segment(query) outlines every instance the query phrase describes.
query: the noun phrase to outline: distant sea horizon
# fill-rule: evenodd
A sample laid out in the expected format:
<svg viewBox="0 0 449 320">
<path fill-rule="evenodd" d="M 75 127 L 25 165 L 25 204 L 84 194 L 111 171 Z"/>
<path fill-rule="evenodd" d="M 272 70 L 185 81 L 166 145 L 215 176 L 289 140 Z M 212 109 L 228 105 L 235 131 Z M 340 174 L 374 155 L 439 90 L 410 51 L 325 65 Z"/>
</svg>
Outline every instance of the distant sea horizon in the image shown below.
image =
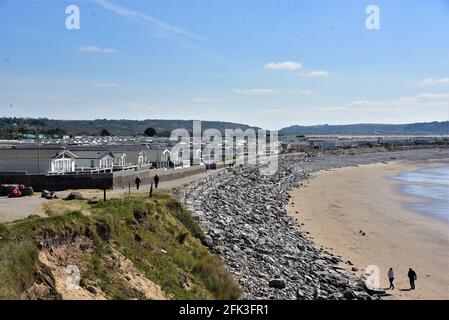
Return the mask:
<svg viewBox="0 0 449 320">
<path fill-rule="evenodd" d="M 405 202 L 405 206 L 409 209 L 415 212 L 431 216 L 449 223 L 449 163 L 446 165 L 425 167 L 416 170 L 403 172 L 395 176 L 389 177 L 400 182 L 400 190 L 403 194 L 417 198 L 416 201 L 408 199 Z"/>
</svg>

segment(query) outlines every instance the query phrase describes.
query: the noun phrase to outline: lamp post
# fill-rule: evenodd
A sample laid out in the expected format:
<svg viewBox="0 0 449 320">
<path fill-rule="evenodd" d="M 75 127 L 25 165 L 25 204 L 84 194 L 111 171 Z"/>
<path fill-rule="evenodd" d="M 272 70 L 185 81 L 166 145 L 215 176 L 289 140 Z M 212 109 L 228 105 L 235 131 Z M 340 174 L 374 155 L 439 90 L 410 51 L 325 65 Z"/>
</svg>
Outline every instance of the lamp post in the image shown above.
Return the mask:
<svg viewBox="0 0 449 320">
<path fill-rule="evenodd" d="M 35 131 L 36 136 L 37 152 L 37 172 L 39 175 L 40 171 L 40 152 L 39 135 L 37 127 Z"/>
<path fill-rule="evenodd" d="M 157 150 L 156 165 L 157 170 L 160 166 L 159 151 L 159 143 L 157 146 Z"/>
</svg>

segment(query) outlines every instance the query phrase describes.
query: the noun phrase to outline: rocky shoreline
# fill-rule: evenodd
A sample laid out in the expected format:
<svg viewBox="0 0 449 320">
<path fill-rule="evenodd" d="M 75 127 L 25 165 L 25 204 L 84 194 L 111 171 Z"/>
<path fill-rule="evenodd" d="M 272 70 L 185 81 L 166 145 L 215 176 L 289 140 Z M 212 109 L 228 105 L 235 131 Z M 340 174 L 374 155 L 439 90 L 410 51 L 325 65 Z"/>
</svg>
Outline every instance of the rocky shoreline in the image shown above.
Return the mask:
<svg viewBox="0 0 449 320">
<path fill-rule="evenodd" d="M 321 248 L 316 248 L 313 243 L 292 218 L 286 214 L 286 207 L 289 201 L 288 191 L 301 185 L 302 181 L 307 180 L 312 172 L 342 167 L 396 160 L 426 160 L 432 158 L 449 158 L 449 149 L 429 149 L 391 152 L 365 153 L 354 155 L 330 155 L 311 157 L 300 155 L 281 156 L 278 161 L 278 169 L 275 174 L 266 176 L 259 174 L 260 166 L 256 165 L 227 168 L 174 192 L 178 199 L 183 202 L 203 229 L 205 234 L 204 242 L 214 252 L 220 255 L 230 273 L 240 284 L 245 299 L 377 299 L 384 295 L 384 291 L 366 287 L 364 281 L 354 274 L 342 269 L 338 265 L 343 262 L 342 258 Z"/>
</svg>

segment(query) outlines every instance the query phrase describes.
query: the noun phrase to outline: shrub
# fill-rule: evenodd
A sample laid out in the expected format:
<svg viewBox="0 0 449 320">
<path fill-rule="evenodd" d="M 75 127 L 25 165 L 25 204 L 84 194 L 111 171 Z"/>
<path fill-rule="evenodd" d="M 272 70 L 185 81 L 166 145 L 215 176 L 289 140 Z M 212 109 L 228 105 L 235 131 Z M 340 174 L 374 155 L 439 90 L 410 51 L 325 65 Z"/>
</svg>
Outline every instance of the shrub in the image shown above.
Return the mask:
<svg viewBox="0 0 449 320">
<path fill-rule="evenodd" d="M 174 199 L 168 199 L 166 205 L 170 210 L 173 215 L 191 232 L 193 236 L 199 239 L 203 239 L 204 235 L 201 229 L 188 211 L 182 207 L 180 203 Z"/>
<path fill-rule="evenodd" d="M 188 233 L 187 232 L 183 232 L 179 234 L 177 238 L 177 239 L 180 244 L 184 244 L 184 243 L 188 236 Z"/>
<path fill-rule="evenodd" d="M 208 290 L 213 293 L 216 299 L 223 300 L 234 300 L 239 298 L 241 294 L 240 288 L 235 281 L 230 278 L 227 271 L 222 265 L 220 260 L 216 256 L 208 255 L 204 255 L 197 263 L 194 267 L 193 272 L 199 276 Z"/>
</svg>

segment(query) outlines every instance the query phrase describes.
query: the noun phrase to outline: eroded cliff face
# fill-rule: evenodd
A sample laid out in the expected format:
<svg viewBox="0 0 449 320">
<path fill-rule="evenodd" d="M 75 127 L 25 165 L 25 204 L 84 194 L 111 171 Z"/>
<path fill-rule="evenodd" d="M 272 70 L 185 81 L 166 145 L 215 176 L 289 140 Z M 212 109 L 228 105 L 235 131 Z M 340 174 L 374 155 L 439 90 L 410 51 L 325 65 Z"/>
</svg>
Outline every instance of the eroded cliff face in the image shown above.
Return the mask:
<svg viewBox="0 0 449 320">
<path fill-rule="evenodd" d="M 95 255 L 94 242 L 85 236 L 80 236 L 70 242 L 60 241 L 39 251 L 38 259 L 35 270 L 36 279 L 32 286 L 25 290 L 22 299 L 52 299 L 75 300 L 104 300 L 113 298 L 103 291 L 101 287 L 101 280 L 93 278 L 85 279 L 81 278 L 81 271 L 85 272 L 90 269 L 90 264 Z M 129 295 L 141 299 L 164 300 L 171 298 L 157 284 L 145 277 L 143 273 L 135 266 L 133 262 L 112 246 L 111 253 L 100 257 L 106 268 L 114 271 L 115 276 L 125 279 L 124 283 Z"/>
<path fill-rule="evenodd" d="M 92 205 L 83 211 L 68 212 L 46 218 L 35 216 L 5 225 L 0 225 L 0 297 L 4 299 L 179 299 L 234 299 L 239 297 L 240 293 L 239 287 L 230 277 L 218 257 L 211 254 L 201 241 L 202 235 L 201 230 L 181 205 L 167 194 L 161 193 L 150 199 L 140 195 L 124 199 L 114 199 Z"/>
</svg>

